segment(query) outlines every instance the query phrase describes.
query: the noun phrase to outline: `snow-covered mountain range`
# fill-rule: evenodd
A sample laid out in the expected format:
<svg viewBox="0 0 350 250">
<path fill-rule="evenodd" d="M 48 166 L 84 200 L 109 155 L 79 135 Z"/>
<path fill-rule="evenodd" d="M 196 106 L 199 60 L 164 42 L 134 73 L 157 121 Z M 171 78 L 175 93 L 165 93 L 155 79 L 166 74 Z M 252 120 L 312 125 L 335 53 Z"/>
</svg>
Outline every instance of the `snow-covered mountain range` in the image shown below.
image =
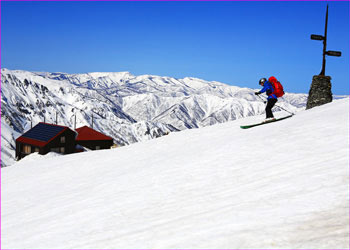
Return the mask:
<svg viewBox="0 0 350 250">
<path fill-rule="evenodd" d="M 149 75 L 135 76 L 127 72 L 74 74 L 38 72 L 32 72 L 17 70 L 1 69 L 1 124 L 2 128 L 1 139 L 1 166 L 11 165 L 14 161 L 15 139 L 24 132 L 41 121 L 56 123 L 56 116 L 58 124 L 76 128 L 86 125 L 92 126 L 99 131 L 114 138 L 116 144 L 121 146 L 162 136 L 170 132 L 202 127 L 263 113 L 265 105 L 254 93 L 253 89 L 236 87 L 217 82 L 212 82 L 190 77 L 179 79 Z M 293 112 L 304 109 L 307 99 L 307 94 L 298 94 L 286 93 L 284 97 L 279 100 L 278 105 Z M 289 86 L 285 86 L 287 93 Z"/>
</svg>

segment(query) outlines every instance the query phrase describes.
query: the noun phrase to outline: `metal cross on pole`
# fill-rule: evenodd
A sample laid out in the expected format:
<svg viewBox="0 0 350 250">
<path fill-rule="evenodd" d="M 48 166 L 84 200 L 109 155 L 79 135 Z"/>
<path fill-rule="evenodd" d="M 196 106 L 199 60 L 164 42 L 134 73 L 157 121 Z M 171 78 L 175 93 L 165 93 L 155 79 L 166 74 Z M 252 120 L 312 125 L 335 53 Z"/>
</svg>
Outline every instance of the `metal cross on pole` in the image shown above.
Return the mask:
<svg viewBox="0 0 350 250">
<path fill-rule="evenodd" d="M 327 35 L 328 17 L 328 6 L 327 4 L 326 16 L 325 27 L 325 31 L 324 35 L 325 36 L 312 34 L 311 37 L 312 40 L 319 40 L 323 41 L 323 56 L 322 69 L 320 75 L 324 76 L 325 74 L 326 59 L 326 55 L 331 56 L 335 56 L 339 57 L 341 56 L 341 52 L 339 51 L 326 51 L 327 41 Z"/>
</svg>

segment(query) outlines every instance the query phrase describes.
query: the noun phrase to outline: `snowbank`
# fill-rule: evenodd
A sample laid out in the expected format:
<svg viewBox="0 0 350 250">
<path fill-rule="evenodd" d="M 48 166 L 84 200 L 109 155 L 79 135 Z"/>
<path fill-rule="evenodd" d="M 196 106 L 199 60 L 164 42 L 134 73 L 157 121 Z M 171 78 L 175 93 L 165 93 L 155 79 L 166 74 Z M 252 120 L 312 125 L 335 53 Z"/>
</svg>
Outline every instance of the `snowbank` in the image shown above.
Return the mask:
<svg viewBox="0 0 350 250">
<path fill-rule="evenodd" d="M 34 161 L 19 162 L 9 168 L 2 169 L 2 212 L 1 216 L 2 236 L 2 248 L 92 248 L 96 249 L 111 248 L 278 248 L 349 248 L 349 98 L 312 109 L 300 112 L 293 118 L 246 130 L 239 129 L 239 125 L 250 123 L 264 117 L 252 117 L 209 127 L 178 132 L 157 139 L 115 149 L 89 152 Z"/>
</svg>

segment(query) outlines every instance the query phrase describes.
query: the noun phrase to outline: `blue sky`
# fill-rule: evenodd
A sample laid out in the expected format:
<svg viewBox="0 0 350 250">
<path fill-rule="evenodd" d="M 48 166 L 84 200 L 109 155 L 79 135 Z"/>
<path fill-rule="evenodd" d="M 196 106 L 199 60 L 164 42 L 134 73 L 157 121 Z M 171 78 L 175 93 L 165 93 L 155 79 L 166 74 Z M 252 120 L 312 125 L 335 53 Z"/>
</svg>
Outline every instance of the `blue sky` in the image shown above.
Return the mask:
<svg viewBox="0 0 350 250">
<path fill-rule="evenodd" d="M 308 93 L 313 75 L 320 74 L 322 62 L 322 42 L 309 39 L 311 34 L 323 35 L 326 7 L 327 3 L 322 1 L 302 2 L 234 2 L 1 2 L 1 67 L 34 71 L 63 72 L 72 73 L 128 71 L 135 75 L 148 74 L 181 78 L 188 76 L 244 87 L 259 88 L 258 81 L 261 77 L 276 76 L 283 84 L 287 92 Z M 327 57 L 326 74 L 332 77 L 332 90 L 334 94 L 349 94 L 349 2 L 338 2 L 330 1 L 327 49 L 342 51 L 342 57 Z"/>
</svg>

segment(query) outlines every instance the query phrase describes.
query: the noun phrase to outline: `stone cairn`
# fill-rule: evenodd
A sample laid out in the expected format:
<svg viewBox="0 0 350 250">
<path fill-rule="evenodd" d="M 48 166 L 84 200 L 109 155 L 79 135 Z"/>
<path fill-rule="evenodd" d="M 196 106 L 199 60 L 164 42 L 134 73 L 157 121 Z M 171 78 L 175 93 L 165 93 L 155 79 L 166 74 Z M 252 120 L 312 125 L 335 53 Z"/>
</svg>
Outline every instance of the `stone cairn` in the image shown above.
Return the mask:
<svg viewBox="0 0 350 250">
<path fill-rule="evenodd" d="M 306 109 L 308 109 L 325 104 L 331 102 L 332 102 L 331 81 L 330 82 L 331 78 L 330 76 L 316 75 L 313 78 L 310 90 L 309 89 L 309 94 L 307 102 Z"/>
</svg>

